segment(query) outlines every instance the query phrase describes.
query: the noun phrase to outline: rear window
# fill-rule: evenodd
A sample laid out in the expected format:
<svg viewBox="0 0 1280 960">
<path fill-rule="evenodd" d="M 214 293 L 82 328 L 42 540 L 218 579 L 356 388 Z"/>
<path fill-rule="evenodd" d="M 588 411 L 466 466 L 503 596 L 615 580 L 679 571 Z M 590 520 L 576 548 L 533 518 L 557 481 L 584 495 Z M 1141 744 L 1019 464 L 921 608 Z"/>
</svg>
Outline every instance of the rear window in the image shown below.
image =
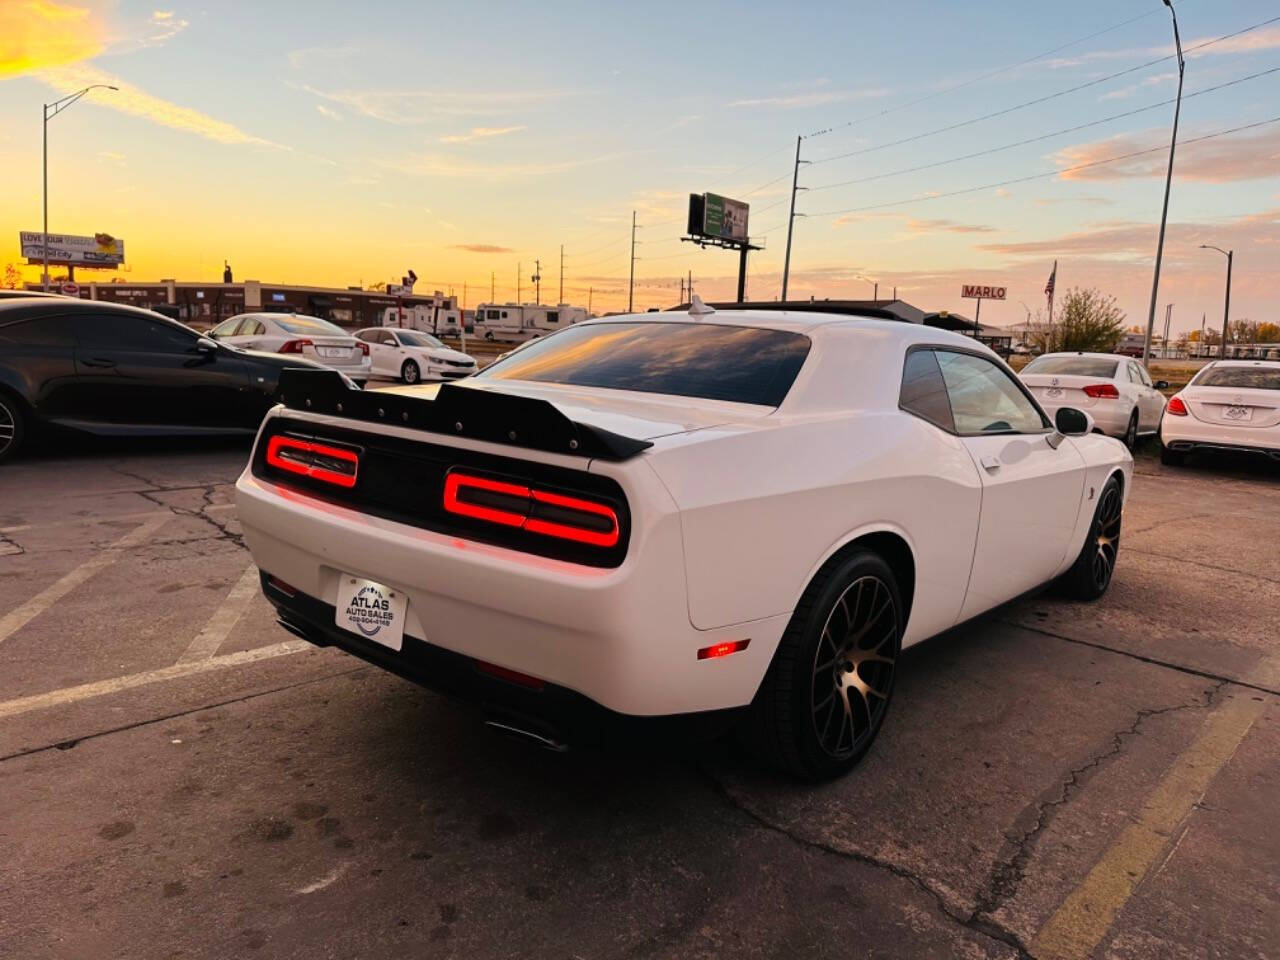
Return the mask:
<svg viewBox="0 0 1280 960">
<path fill-rule="evenodd" d="M 778 406 L 786 396 L 807 355 L 811 341 L 804 335 L 784 331 L 716 324 L 650 321 L 606 323 L 570 327 L 544 340 L 535 342 L 480 372 L 481 377 L 542 382 L 653 393 L 772 406 Z"/>
<path fill-rule="evenodd" d="M 1196 386 L 1204 386 L 1280 390 L 1280 367 L 1273 368 L 1253 367 L 1211 367 L 1201 372 L 1191 383 Z"/>
<path fill-rule="evenodd" d="M 1058 357 L 1046 356 L 1035 360 L 1023 369 L 1023 373 L 1066 375 L 1073 375 L 1102 378 L 1115 378 L 1118 361 L 1105 359 L 1082 357 Z"/>
<path fill-rule="evenodd" d="M 347 336 L 346 331 L 333 324 L 318 318 L 299 316 L 278 316 L 273 318 L 283 329 L 292 334 L 306 334 Z"/>
</svg>

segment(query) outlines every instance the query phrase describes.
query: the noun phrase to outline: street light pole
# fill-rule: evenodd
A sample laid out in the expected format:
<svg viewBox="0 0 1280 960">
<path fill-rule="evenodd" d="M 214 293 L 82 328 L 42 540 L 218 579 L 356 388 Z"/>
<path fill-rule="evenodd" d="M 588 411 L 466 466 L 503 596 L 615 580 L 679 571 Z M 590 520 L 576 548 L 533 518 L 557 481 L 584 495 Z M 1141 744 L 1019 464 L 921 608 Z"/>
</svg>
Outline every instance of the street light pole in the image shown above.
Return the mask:
<svg viewBox="0 0 1280 960">
<path fill-rule="evenodd" d="M 1185 63 L 1182 52 L 1176 14 L 1171 0 L 1162 0 L 1170 10 L 1172 18 L 1178 66 L 1178 84 L 1173 127 L 1167 172 L 1163 206 L 1158 241 L 1149 311 L 1149 316 L 1143 352 L 1143 365 L 1147 365 L 1154 322 L 1165 232 L 1176 141 Z"/>
<path fill-rule="evenodd" d="M 1229 311 L 1233 254 L 1233 250 L 1223 250 L 1217 246 L 1201 244 L 1200 249 L 1211 249 L 1223 254 L 1227 257 L 1227 269 L 1223 327 L 1222 337 L 1220 349 L 1220 358 L 1225 359 L 1229 328 Z"/>
<path fill-rule="evenodd" d="M 94 89 L 101 88 L 117 91 L 117 87 L 105 84 L 94 84 L 51 103 L 42 105 L 42 179 L 43 231 L 42 235 L 43 261 L 42 288 L 46 293 L 49 289 L 48 210 L 48 121 Z"/>
</svg>

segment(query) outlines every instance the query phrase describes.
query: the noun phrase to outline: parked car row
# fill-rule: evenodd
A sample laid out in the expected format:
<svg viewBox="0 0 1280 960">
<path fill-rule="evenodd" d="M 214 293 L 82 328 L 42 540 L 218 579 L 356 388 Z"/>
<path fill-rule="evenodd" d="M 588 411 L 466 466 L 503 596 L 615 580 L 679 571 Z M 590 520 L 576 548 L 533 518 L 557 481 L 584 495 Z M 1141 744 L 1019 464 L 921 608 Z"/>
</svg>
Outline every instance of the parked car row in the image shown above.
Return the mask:
<svg viewBox="0 0 1280 960">
<path fill-rule="evenodd" d="M 1068 406 L 1084 410 L 1092 416 L 1099 432 L 1122 439 L 1131 450 L 1140 436 L 1156 434 L 1166 405 L 1161 390 L 1169 386 L 1164 380 L 1153 382 L 1144 366 L 1135 360 L 1113 354 L 1071 352 L 1043 354 L 1021 370 L 1020 377 L 1051 416 L 1061 407 Z"/>
<path fill-rule="evenodd" d="M 337 369 L 356 385 L 375 375 L 398 377 L 411 384 L 424 379 L 453 380 L 475 373 L 476 361 L 416 331 L 370 329 L 353 336 L 325 320 L 291 314 L 246 314 L 228 319 L 203 336 L 179 322 L 150 311 L 123 305 L 56 296 L 0 298 L 0 461 L 14 453 L 34 427 L 57 427 L 97 435 L 202 435 L 254 431 L 275 402 L 280 372 L 287 368 Z"/>
</svg>

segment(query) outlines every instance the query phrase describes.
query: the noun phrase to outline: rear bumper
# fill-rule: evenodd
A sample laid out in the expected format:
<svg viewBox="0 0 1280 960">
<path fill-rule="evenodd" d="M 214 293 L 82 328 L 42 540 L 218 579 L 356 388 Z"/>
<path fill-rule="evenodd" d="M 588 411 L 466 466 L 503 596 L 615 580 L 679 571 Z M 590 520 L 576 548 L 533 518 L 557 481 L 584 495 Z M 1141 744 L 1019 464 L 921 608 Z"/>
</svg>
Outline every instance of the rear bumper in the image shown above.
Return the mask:
<svg viewBox="0 0 1280 960">
<path fill-rule="evenodd" d="M 342 574 L 371 579 L 403 591 L 408 598 L 404 647 L 428 646 L 526 674 L 578 694 L 616 713 L 655 717 L 745 706 L 753 698 L 788 619 L 785 615 L 714 630 L 699 631 L 690 624 L 679 514 L 649 467 L 639 463 L 625 484 L 634 519 L 628 555 L 620 567 L 605 569 L 574 564 L 421 529 L 319 500 L 245 472 L 237 483 L 237 509 L 247 543 L 259 568 L 322 604 L 333 604 Z M 751 638 L 749 648 L 724 658 L 697 660 L 697 651 L 714 643 Z M 337 631 L 330 606 L 325 630 Z"/>
<path fill-rule="evenodd" d="M 1160 429 L 1161 444 L 1172 450 L 1186 452 L 1218 450 L 1261 454 L 1280 460 L 1280 428 L 1265 427 L 1251 428 L 1229 425 L 1218 425 L 1199 420 L 1190 416 L 1176 417 L 1166 415 L 1162 421 Z"/>
<path fill-rule="evenodd" d="M 648 738 L 657 735 L 708 737 L 724 732 L 738 717 L 741 710 L 725 710 L 652 718 L 638 718 L 616 713 L 572 690 L 548 682 L 535 686 L 487 673 L 475 659 L 409 636 L 398 653 L 335 625 L 335 606 L 305 594 L 285 592 L 270 582 L 269 575 L 261 573 L 263 593 L 276 609 L 281 627 L 320 647 L 332 646 L 451 699 L 478 708 L 485 723 L 546 748 L 559 749 L 567 745 L 602 745 L 632 737 Z"/>
<path fill-rule="evenodd" d="M 1103 433 L 1118 438 L 1123 438 L 1127 430 L 1132 408 L 1114 400 L 1100 400 L 1088 405 L 1065 402 L 1054 403 L 1039 399 L 1052 422 L 1058 409 L 1065 406 L 1073 407 L 1089 414 L 1094 420 L 1096 428 Z"/>
</svg>

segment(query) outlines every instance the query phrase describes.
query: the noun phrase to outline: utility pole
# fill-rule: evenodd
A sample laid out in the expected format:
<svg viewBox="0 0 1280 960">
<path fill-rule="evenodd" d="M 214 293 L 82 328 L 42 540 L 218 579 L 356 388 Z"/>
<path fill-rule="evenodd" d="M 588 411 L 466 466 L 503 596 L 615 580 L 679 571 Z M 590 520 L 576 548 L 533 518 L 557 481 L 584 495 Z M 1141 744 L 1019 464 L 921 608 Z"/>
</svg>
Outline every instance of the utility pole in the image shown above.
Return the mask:
<svg viewBox="0 0 1280 960">
<path fill-rule="evenodd" d="M 878 302 L 878 282 L 874 282 L 873 293 L 873 301 Z"/>
<path fill-rule="evenodd" d="M 1200 331 L 1200 337 L 1197 346 L 1197 356 L 1201 355 L 1205 346 L 1205 336 L 1206 314 L 1202 312 L 1202 323 Z"/>
<path fill-rule="evenodd" d="M 564 288 L 563 284 L 564 278 L 564 247 L 562 243 L 560 247 L 560 279 L 558 304 L 565 303 L 563 293 Z"/>
<path fill-rule="evenodd" d="M 593 286 L 589 286 L 588 312 L 589 318 L 592 312 Z"/>
<path fill-rule="evenodd" d="M 1225 359 L 1226 355 L 1226 346 L 1229 333 L 1229 311 L 1231 280 L 1233 257 L 1233 250 L 1224 250 L 1215 246 L 1202 244 L 1199 248 L 1215 250 L 1227 257 L 1227 268 L 1226 289 L 1224 307 L 1223 331 L 1220 352 L 1220 356 Z"/>
<path fill-rule="evenodd" d="M 540 282 L 541 278 L 540 273 L 540 260 L 536 259 L 535 262 L 535 273 L 531 279 L 535 282 L 536 289 L 535 298 L 535 304 L 540 306 Z"/>
<path fill-rule="evenodd" d="M 517 304 L 521 304 L 521 291 L 522 269 L 522 263 L 518 260 L 517 271 Z"/>
<path fill-rule="evenodd" d="M 491 271 L 491 294 L 490 301 L 492 304 L 495 300 L 495 275 L 494 271 Z"/>
<path fill-rule="evenodd" d="M 802 137 L 797 135 L 795 164 L 793 174 L 793 187 L 791 197 L 783 275 L 781 300 L 785 302 L 787 298 L 789 275 L 789 269 L 794 221 L 797 215 L 795 211 L 796 193 L 801 189 L 798 185 L 798 173 L 799 165 L 803 162 L 800 158 L 800 152 Z"/>
<path fill-rule="evenodd" d="M 1163 0 L 1171 11 L 1178 64 L 1178 84 L 1165 190 L 1155 263 L 1152 292 L 1150 300 L 1149 315 L 1142 360 L 1146 367 L 1154 321 L 1170 191 L 1173 168 L 1185 64 L 1182 52 L 1176 14 L 1171 0 Z"/>
<path fill-rule="evenodd" d="M 1168 359 L 1168 341 L 1171 318 L 1171 315 L 1174 303 L 1167 304 L 1162 347 L 1162 358 Z"/>
<path fill-rule="evenodd" d="M 630 272 L 628 298 L 628 313 L 633 312 L 634 269 L 636 257 L 635 256 L 636 213 L 633 209 L 631 237 L 631 247 Z"/>
<path fill-rule="evenodd" d="M 688 302 L 692 303 L 693 287 L 691 268 L 688 272 L 687 288 Z"/>
</svg>

